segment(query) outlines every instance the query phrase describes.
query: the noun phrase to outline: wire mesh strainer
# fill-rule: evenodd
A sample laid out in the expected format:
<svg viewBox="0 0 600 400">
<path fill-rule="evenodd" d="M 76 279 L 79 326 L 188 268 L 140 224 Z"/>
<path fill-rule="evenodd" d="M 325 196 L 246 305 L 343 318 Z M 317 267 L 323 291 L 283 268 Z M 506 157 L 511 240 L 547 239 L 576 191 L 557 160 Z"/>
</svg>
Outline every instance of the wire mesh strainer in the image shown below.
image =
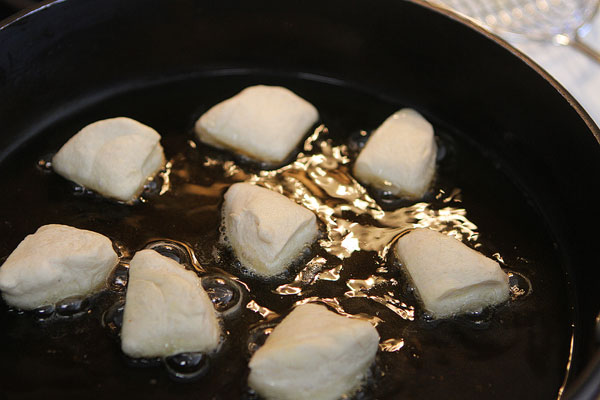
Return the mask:
<svg viewBox="0 0 600 400">
<path fill-rule="evenodd" d="M 431 0 L 430 2 L 452 9 L 473 19 L 494 31 L 500 34 L 509 33 L 522 35 L 535 40 L 551 40 L 556 44 L 573 46 L 600 63 L 600 54 L 581 40 L 579 34 L 586 28 L 598 9 L 599 0 Z"/>
</svg>

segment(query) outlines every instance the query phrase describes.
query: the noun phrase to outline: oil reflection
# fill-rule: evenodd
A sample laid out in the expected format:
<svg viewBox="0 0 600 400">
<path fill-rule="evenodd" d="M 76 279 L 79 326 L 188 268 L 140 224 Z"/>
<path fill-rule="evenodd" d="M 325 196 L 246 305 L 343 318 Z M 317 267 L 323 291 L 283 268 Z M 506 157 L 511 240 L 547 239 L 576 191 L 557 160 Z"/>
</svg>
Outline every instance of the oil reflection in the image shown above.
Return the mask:
<svg viewBox="0 0 600 400">
<path fill-rule="evenodd" d="M 404 339 L 400 338 L 391 338 L 381 342 L 379 345 L 380 350 L 384 351 L 385 352 L 396 352 L 403 348 L 405 343 L 404 344 Z"/>
<path fill-rule="evenodd" d="M 325 225 L 326 235 L 320 242 L 321 247 L 341 260 L 351 257 L 355 251 L 375 251 L 384 260 L 395 238 L 405 230 L 417 227 L 428 227 L 451 235 L 461 240 L 476 241 L 478 237 L 477 226 L 467 219 L 465 209 L 448 206 L 441 208 L 435 208 L 429 203 L 422 202 L 390 211 L 384 211 L 362 185 L 352 177 L 349 165 L 351 161 L 350 151 L 347 145 L 333 146 L 326 127 L 320 125 L 311 136 L 305 141 L 303 150 L 293 162 L 276 170 L 247 174 L 238 166 L 230 160 L 222 164 L 226 175 L 237 180 L 250 181 L 280 193 L 303 205 L 314 212 Z M 460 189 L 454 189 L 447 195 L 442 190 L 438 195 L 444 203 L 460 202 Z"/>
<path fill-rule="evenodd" d="M 381 198 L 386 200 L 384 206 L 377 203 L 378 193 L 372 194 L 352 177 L 351 161 L 354 157 L 351 148 L 360 148 L 352 144 L 333 145 L 325 126 L 319 126 L 305 141 L 301 152 L 289 164 L 274 170 L 257 170 L 229 160 L 221 163 L 225 176 L 233 181 L 248 181 L 282 194 L 314 212 L 321 222 L 323 234 L 319 240 L 319 248 L 332 257 L 321 254 L 316 255 L 289 281 L 278 286 L 273 291 L 276 295 L 297 297 L 296 305 L 312 302 L 323 303 L 341 315 L 369 320 L 375 326 L 384 322 L 377 313 L 352 315 L 344 309 L 345 302 L 358 298 L 383 306 L 404 321 L 415 321 L 415 308 L 406 297 L 396 278 L 398 271 L 386 265 L 389 253 L 398 237 L 410 230 L 419 227 L 427 227 L 444 233 L 477 247 L 478 227 L 468 219 L 466 209 L 461 207 L 462 196 L 461 189 L 439 190 L 431 195 L 432 202 L 402 203 L 384 193 Z M 344 266 L 347 260 L 360 252 L 373 252 L 376 267 L 367 278 L 352 276 L 344 277 Z M 346 288 L 346 292 L 322 297 L 312 295 L 313 285 L 328 283 Z M 380 344 L 384 352 L 399 352 L 404 347 L 404 338 L 390 338 Z M 525 296 L 531 288 L 515 275 L 512 284 L 513 298 Z M 268 320 L 275 318 L 277 314 L 251 300 L 246 307 Z M 211 167 L 216 165 L 214 159 L 206 159 Z M 501 255 L 495 254 L 495 258 L 502 261 Z"/>
<path fill-rule="evenodd" d="M 273 311 L 265 307 L 261 306 L 253 300 L 251 300 L 246 304 L 246 308 L 254 312 L 259 314 L 262 318 L 266 320 L 270 320 L 278 317 L 279 315 Z"/>
</svg>

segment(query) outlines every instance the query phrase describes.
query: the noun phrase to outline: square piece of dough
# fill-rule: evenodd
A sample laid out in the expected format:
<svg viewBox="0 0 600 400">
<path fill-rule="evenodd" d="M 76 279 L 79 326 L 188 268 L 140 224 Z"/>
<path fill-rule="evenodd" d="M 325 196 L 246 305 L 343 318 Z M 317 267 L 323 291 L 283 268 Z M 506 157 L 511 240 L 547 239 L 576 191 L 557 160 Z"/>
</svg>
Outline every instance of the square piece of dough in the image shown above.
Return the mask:
<svg viewBox="0 0 600 400">
<path fill-rule="evenodd" d="M 147 249 L 137 252 L 131 261 L 121 335 L 121 346 L 124 353 L 135 358 L 165 357 L 185 352 L 210 352 L 216 349 L 220 341 L 220 327 L 213 304 L 202 286 L 200 278 L 194 273 L 170 258 L 161 255 L 155 251 Z"/>
<path fill-rule="evenodd" d="M 155 130 L 132 119 L 123 117 L 96 121 L 85 127 L 67 141 L 53 158 L 52 163 L 54 170 L 63 177 L 105 196 L 125 202 L 131 202 L 140 194 L 147 179 L 153 176 L 164 167 L 165 161 L 163 149 L 160 143 L 161 137 Z"/>
<path fill-rule="evenodd" d="M 51 224 L 40 227 L 35 233 L 27 236 L 11 254 L 0 268 L 0 290 L 7 303 L 18 308 L 28 310 L 55 303 L 67 297 L 88 295 L 103 288 L 109 275 L 119 261 L 110 239 L 98 233 L 62 225 Z"/>
<path fill-rule="evenodd" d="M 507 300 L 510 292 L 507 274 L 503 272 L 498 263 L 488 258 L 457 240 L 444 234 L 428 229 L 414 229 L 399 239 L 396 245 L 396 254 L 412 281 L 425 308 L 436 318 L 443 318 L 466 312 L 477 312 L 488 306 L 498 304 Z"/>
<path fill-rule="evenodd" d="M 290 154 L 309 130 L 318 121 L 318 113 L 315 107 L 286 88 L 281 87 L 260 85 L 246 88 L 238 94 L 214 106 L 199 118 L 194 127 L 199 140 L 214 147 L 227 149 L 247 156 L 255 160 L 275 164 L 283 162 Z"/>
<path fill-rule="evenodd" d="M 282 195 L 268 189 L 247 183 L 236 183 L 230 187 L 226 193 L 222 211 L 222 216 L 226 237 L 232 247 L 235 254 L 242 264 L 257 274 L 263 276 L 272 276 L 282 273 L 300 254 L 304 247 L 311 244 L 318 236 L 318 227 L 315 214 Z"/>
<path fill-rule="evenodd" d="M 378 128 L 374 131 L 356 160 L 353 171 L 358 180 L 379 189 L 391 192 L 393 195 L 414 198 L 422 197 L 430 186 L 434 174 L 437 149 L 432 125 L 413 109 L 402 109 L 391 116 Z"/>
<path fill-rule="evenodd" d="M 267 400 L 336 400 L 357 389 L 363 381 L 368 368 L 373 362 L 378 348 L 379 336 L 376 329 L 367 321 L 341 316 L 321 305 L 307 304 L 297 307 L 273 330 L 262 347 L 258 349 L 249 362 L 250 373 L 248 380 L 249 385 Z"/>
</svg>

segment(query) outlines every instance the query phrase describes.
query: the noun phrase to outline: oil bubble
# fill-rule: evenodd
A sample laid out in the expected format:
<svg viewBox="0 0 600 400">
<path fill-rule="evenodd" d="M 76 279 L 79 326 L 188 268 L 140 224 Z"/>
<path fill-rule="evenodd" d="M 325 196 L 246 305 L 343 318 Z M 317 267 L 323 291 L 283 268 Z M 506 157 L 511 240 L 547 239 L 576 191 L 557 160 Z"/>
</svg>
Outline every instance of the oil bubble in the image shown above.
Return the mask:
<svg viewBox="0 0 600 400">
<path fill-rule="evenodd" d="M 508 272 L 511 300 L 521 299 L 529 295 L 532 291 L 532 286 L 530 280 L 522 274 L 512 271 Z"/>
<path fill-rule="evenodd" d="M 492 307 L 486 307 L 484 309 L 472 312 L 462 314 L 456 317 L 458 321 L 476 329 L 488 329 L 493 319 L 494 311 Z"/>
<path fill-rule="evenodd" d="M 93 197 L 96 195 L 92 190 L 88 189 L 83 186 L 73 183 L 72 184 L 72 188 L 74 195 L 78 196 Z"/>
<path fill-rule="evenodd" d="M 269 323 L 260 325 L 250 330 L 248 338 L 247 347 L 250 356 L 254 354 L 265 342 L 273 330 L 276 325 L 275 323 Z"/>
<path fill-rule="evenodd" d="M 145 249 L 151 249 L 166 257 L 167 257 L 181 264 L 192 266 L 192 262 L 189 251 L 182 245 L 173 241 L 160 240 L 149 243 L 145 247 Z"/>
<path fill-rule="evenodd" d="M 210 365 L 210 358 L 205 353 L 199 352 L 188 352 L 174 355 L 165 358 L 165 365 L 170 377 L 171 378 L 176 381 L 194 381 L 204 376 L 208 372 Z"/>
<path fill-rule="evenodd" d="M 232 312 L 239 308 L 242 296 L 240 287 L 236 282 L 229 278 L 221 275 L 210 275 L 201 278 L 203 287 L 209 296 L 216 310 L 221 313 L 228 312 Z"/>
<path fill-rule="evenodd" d="M 46 305 L 36 308 L 33 312 L 34 314 L 38 319 L 43 320 L 47 319 L 53 316 L 55 312 L 55 305 Z"/>
<path fill-rule="evenodd" d="M 420 318 L 418 319 L 423 322 L 424 322 L 424 326 L 428 328 L 433 329 L 439 325 L 442 320 L 438 319 L 435 318 L 434 315 L 429 312 L 425 310 L 421 310 L 423 311 L 419 311 Z"/>
<path fill-rule="evenodd" d="M 90 305 L 89 299 L 85 297 L 73 296 L 75 297 L 70 297 L 60 300 L 56 305 L 56 313 L 61 316 L 70 316 L 87 311 L 89 309 Z"/>
<path fill-rule="evenodd" d="M 54 154 L 55 153 L 53 153 L 42 156 L 37 162 L 37 168 L 41 171 L 45 173 L 48 173 L 52 171 L 52 161 Z"/>
<path fill-rule="evenodd" d="M 129 272 L 129 265 L 124 262 L 120 262 L 114 270 L 109 279 L 110 285 L 112 290 L 117 292 L 121 292 L 125 291 L 128 282 Z"/>
<path fill-rule="evenodd" d="M 347 142 L 348 148 L 351 152 L 356 153 L 360 152 L 367 142 L 370 135 L 366 131 L 362 130 L 358 130 L 351 133 L 348 138 Z"/>
<path fill-rule="evenodd" d="M 119 333 L 120 333 L 123 321 L 123 316 L 125 301 L 122 299 L 115 303 L 104 312 L 102 319 L 103 326 L 108 329 L 113 336 L 118 337 Z"/>
<path fill-rule="evenodd" d="M 161 176 L 157 175 L 155 178 L 147 182 L 144 186 L 142 194 L 143 197 L 146 198 L 152 197 L 158 195 L 163 184 L 163 180 Z"/>
</svg>

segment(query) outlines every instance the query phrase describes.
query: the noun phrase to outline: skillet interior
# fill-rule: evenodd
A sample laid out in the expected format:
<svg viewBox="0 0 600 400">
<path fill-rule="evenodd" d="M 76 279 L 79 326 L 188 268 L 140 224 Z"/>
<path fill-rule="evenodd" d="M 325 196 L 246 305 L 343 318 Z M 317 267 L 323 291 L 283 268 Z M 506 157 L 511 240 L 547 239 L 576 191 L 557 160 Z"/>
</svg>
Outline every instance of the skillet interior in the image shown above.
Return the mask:
<svg viewBox="0 0 600 400">
<path fill-rule="evenodd" d="M 502 175 L 509 177 L 508 187 L 514 188 L 540 224 L 528 237 L 534 237 L 540 255 L 546 253 L 571 274 L 566 286 L 578 286 L 572 305 L 579 308 L 572 313 L 578 332 L 572 368 L 576 373 L 586 361 L 590 346 L 591 323 L 598 301 L 590 288 L 598 274 L 586 267 L 591 259 L 590 218 L 573 218 L 587 213 L 580 199 L 589 198 L 588 185 L 577 178 L 599 170 L 598 144 L 581 118 L 560 94 L 531 68 L 488 39 L 433 12 L 410 3 L 382 3 L 379 9 L 360 2 L 331 2 L 325 10 L 319 2 L 283 5 L 267 2 L 250 6 L 227 1 L 218 5 L 181 1 L 175 6 L 160 2 L 148 4 L 106 2 L 100 10 L 88 1 L 59 3 L 12 23 L 0 32 L 0 42 L 4 50 L 0 73 L 4 96 L 0 100 L 0 117 L 3 124 L 3 170 L 13 172 L 15 148 L 33 136 L 42 135 L 29 145 L 48 149 L 57 139 L 51 132 L 77 123 L 81 111 L 116 92 L 127 92 L 175 76 L 192 81 L 204 71 L 254 67 L 264 75 L 279 75 L 304 79 L 308 73 L 334 78 L 369 89 L 381 103 L 389 106 L 410 105 L 435 118 L 441 126 L 465 136 L 465 142 L 480 150 L 491 165 L 498 161 Z M 3 254 L 7 254 L 31 227 L 18 231 L 4 222 Z M 191 102 L 185 102 L 163 117 L 165 129 L 185 130 L 186 126 L 168 127 L 169 117 L 178 116 L 189 125 L 190 113 L 177 115 Z M 197 99 L 191 89 L 206 91 L 204 84 L 188 87 L 189 94 L 173 96 L 175 105 L 186 96 Z M 158 104 L 151 104 L 139 111 L 140 115 L 160 115 Z M 95 112 L 112 114 L 117 105 L 90 107 Z M 37 226 L 42 214 L 26 222 Z M 540 242 L 536 229 L 541 229 L 546 239 Z M 567 357 L 563 349 L 558 357 Z"/>
</svg>

